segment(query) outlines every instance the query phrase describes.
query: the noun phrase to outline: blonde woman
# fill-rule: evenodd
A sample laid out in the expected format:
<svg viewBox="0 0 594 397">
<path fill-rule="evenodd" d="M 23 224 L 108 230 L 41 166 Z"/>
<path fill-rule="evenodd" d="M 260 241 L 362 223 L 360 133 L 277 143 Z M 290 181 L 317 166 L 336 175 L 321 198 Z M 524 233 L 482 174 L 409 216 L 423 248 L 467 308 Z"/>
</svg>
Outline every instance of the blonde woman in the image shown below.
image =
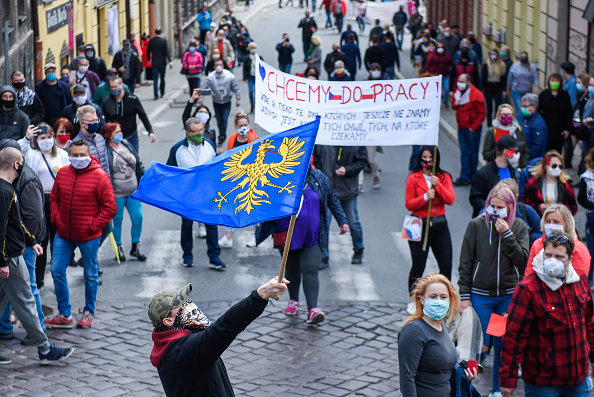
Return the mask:
<svg viewBox="0 0 594 397">
<path fill-rule="evenodd" d="M 403 396 L 449 396 L 451 392 L 450 387 L 451 370 L 455 367 L 457 359 L 457 351 L 449 335 L 447 325 L 453 321 L 458 313 L 459 296 L 450 282 L 446 277 L 440 274 L 430 274 L 417 281 L 414 287 L 412 298 L 416 308 L 416 312 L 406 320 L 405 324 L 398 336 L 398 356 L 400 372 L 400 389 Z M 475 378 L 477 374 L 465 369 L 465 373 L 469 381 Z"/>
<path fill-rule="evenodd" d="M 502 136 L 509 135 L 513 136 L 516 140 L 518 144 L 518 151 L 515 157 L 510 158 L 510 164 L 517 170 L 521 170 L 528 164 L 530 156 L 525 133 L 518 123 L 512 106 L 508 104 L 501 104 L 498 108 L 495 118 L 492 122 L 492 126 L 487 131 L 484 138 L 482 154 L 486 162 L 494 161 L 496 156 L 496 143 Z"/>
<path fill-rule="evenodd" d="M 503 94 L 505 91 L 507 78 L 506 71 L 506 67 L 500 55 L 500 51 L 496 48 L 492 48 L 489 52 L 489 59 L 482 65 L 481 76 L 481 85 L 485 98 L 487 113 L 487 121 L 488 127 L 492 127 L 493 103 L 495 103 L 495 108 L 498 108 L 502 102 Z"/>
<path fill-rule="evenodd" d="M 315 67 L 318 71 L 322 70 L 322 55 L 321 46 L 322 42 L 318 35 L 313 35 L 311 38 L 311 42 L 310 47 L 308 51 L 308 67 Z"/>
<path fill-rule="evenodd" d="M 546 153 L 541 162 L 530 169 L 532 176 L 528 182 L 526 183 L 523 202 L 532 206 L 541 217 L 548 207 L 552 204 L 558 203 L 565 204 L 574 216 L 578 209 L 574 191 L 570 177 L 564 171 L 565 168 L 563 158 L 558 152 L 553 150 Z"/>
</svg>

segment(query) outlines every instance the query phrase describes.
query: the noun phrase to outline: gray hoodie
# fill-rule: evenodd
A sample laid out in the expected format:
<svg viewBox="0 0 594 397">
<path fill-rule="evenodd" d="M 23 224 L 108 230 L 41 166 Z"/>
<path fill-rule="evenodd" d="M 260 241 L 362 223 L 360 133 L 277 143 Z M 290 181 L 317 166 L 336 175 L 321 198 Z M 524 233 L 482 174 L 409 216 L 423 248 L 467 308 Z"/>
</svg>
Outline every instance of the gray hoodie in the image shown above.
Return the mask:
<svg viewBox="0 0 594 397">
<path fill-rule="evenodd" d="M 211 72 L 205 80 L 203 86 L 204 89 L 211 89 L 213 102 L 219 104 L 227 103 L 231 101 L 234 93 L 236 96 L 236 100 L 240 101 L 241 96 L 239 87 L 235 75 L 227 70 L 223 70 L 222 76 L 223 78 L 223 84 L 219 85 L 217 82 L 217 75 L 216 71 Z"/>
</svg>

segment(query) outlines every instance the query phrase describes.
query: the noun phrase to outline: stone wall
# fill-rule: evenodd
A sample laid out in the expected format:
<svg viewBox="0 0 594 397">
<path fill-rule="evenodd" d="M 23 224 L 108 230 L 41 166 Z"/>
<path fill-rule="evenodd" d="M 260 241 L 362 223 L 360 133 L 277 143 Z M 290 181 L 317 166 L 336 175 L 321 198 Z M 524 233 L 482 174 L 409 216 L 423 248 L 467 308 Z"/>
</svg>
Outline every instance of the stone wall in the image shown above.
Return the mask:
<svg viewBox="0 0 594 397">
<path fill-rule="evenodd" d="M 6 65 L 4 41 L 4 21 L 9 21 L 9 53 L 8 68 L 9 72 L 18 69 L 23 71 L 29 84 L 33 84 L 34 63 L 33 60 L 33 36 L 31 15 L 29 2 L 22 0 L 0 0 L 0 7 L 1 13 L 0 24 L 0 85 L 8 84 L 5 78 Z"/>
</svg>

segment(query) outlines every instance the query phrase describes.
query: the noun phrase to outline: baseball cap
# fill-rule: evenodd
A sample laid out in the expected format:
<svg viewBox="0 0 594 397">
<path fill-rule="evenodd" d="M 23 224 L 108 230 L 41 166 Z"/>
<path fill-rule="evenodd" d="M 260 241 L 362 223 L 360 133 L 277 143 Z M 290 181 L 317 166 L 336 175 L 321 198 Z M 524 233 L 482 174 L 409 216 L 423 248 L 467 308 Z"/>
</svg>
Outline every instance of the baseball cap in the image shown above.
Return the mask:
<svg viewBox="0 0 594 397">
<path fill-rule="evenodd" d="M 381 65 L 378 63 L 371 63 L 369 68 L 370 70 L 373 69 L 381 69 Z"/>
<path fill-rule="evenodd" d="M 512 148 L 517 148 L 518 146 L 517 140 L 512 136 L 511 135 L 507 135 L 502 137 L 497 141 L 496 146 L 497 150 L 499 151 L 503 151 Z"/>
<path fill-rule="evenodd" d="M 80 85 L 76 85 L 73 89 L 73 93 L 86 92 L 86 88 L 82 85 L 78 84 Z"/>
<path fill-rule="evenodd" d="M 154 295 L 149 302 L 148 309 L 148 315 L 154 327 L 158 327 L 162 325 L 163 319 L 169 316 L 172 309 L 180 305 L 188 299 L 189 294 L 192 290 L 192 284 L 187 284 L 187 285 L 178 290 L 163 290 Z"/>
<path fill-rule="evenodd" d="M 131 44 L 131 41 L 130 40 L 126 38 L 127 39 L 125 39 L 121 42 L 124 44 Z"/>
<path fill-rule="evenodd" d="M 117 74 L 118 74 L 118 72 L 115 68 L 112 68 L 108 69 L 106 74 L 108 75 Z"/>
<path fill-rule="evenodd" d="M 55 63 L 51 62 L 47 63 L 46 63 L 44 67 L 44 71 L 50 68 L 57 68 Z"/>
</svg>

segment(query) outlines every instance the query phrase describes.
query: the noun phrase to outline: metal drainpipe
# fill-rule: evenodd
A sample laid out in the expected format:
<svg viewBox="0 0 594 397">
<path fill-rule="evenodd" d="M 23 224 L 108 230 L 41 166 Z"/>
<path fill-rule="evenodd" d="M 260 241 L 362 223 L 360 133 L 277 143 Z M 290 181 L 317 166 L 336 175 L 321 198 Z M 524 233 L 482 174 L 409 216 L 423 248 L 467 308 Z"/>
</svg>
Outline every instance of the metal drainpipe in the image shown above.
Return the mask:
<svg viewBox="0 0 594 397">
<path fill-rule="evenodd" d="M 43 43 L 40 38 L 39 30 L 38 17 L 38 5 L 37 0 L 31 0 L 31 8 L 32 26 L 34 33 L 34 75 L 35 85 L 44 79 L 43 60 Z"/>
<path fill-rule="evenodd" d="M 9 53 L 9 23 L 8 21 L 4 21 L 4 32 L 3 30 L 4 35 L 5 57 L 5 81 L 7 85 L 9 81 L 10 70 Z"/>
</svg>

